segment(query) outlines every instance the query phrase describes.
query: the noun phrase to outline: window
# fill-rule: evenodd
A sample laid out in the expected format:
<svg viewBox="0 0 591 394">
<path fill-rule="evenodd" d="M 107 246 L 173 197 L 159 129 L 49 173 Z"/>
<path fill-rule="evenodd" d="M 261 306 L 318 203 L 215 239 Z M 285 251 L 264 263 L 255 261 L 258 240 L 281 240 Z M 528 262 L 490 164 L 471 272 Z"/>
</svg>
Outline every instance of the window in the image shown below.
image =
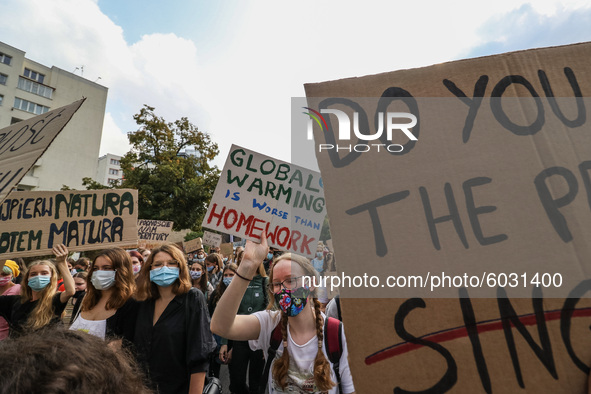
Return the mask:
<svg viewBox="0 0 591 394">
<path fill-rule="evenodd" d="M 27 68 L 25 68 L 24 71 L 24 76 L 38 82 L 43 84 L 45 75 L 38 73 Z"/>
<path fill-rule="evenodd" d="M 112 186 L 117 185 L 119 182 L 119 180 L 117 179 L 108 178 L 108 184 Z"/>
<path fill-rule="evenodd" d="M 114 175 L 118 175 L 118 170 L 116 169 L 109 169 L 109 174 Z"/>
<path fill-rule="evenodd" d="M 0 95 L 0 107 L 2 105 L 3 101 L 3 95 Z"/>
<path fill-rule="evenodd" d="M 44 106 L 25 100 L 21 99 L 17 97 L 14 103 L 14 108 L 39 115 L 45 113 L 49 111 L 49 107 Z"/>
<path fill-rule="evenodd" d="M 8 77 L 7 75 L 0 73 L 0 84 L 5 85 L 6 85 L 6 84 Z"/>
<path fill-rule="evenodd" d="M 19 76 L 18 87 L 19 89 L 51 99 L 52 98 L 53 88 L 38 83 L 24 78 Z"/>
<path fill-rule="evenodd" d="M 113 165 L 120 165 L 120 161 L 115 159 L 110 159 L 110 164 Z"/>
<path fill-rule="evenodd" d="M 5 63 L 3 64 L 10 65 L 11 63 L 12 57 L 3 53 L 0 52 L 0 63 Z"/>
</svg>

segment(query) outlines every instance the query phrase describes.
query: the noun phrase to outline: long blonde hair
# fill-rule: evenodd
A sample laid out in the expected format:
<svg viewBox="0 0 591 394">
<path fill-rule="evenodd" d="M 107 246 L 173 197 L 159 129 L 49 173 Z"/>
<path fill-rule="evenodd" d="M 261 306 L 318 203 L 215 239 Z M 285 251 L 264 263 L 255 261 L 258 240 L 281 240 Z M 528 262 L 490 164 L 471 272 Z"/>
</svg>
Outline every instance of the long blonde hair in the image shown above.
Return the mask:
<svg viewBox="0 0 591 394">
<path fill-rule="evenodd" d="M 50 283 L 42 290 L 38 292 L 39 296 L 37 304 L 30 314 L 25 325 L 26 329 L 36 330 L 42 328 L 50 323 L 54 316 L 53 298 L 57 291 L 58 274 L 55 265 L 51 262 L 47 260 L 34 261 L 29 265 L 23 277 L 21 289 L 21 303 L 23 304 L 32 300 L 32 289 L 28 286 L 28 282 L 31 268 L 38 265 L 45 265 L 50 269 L 51 273 Z"/>
<path fill-rule="evenodd" d="M 328 391 L 337 385 L 331 379 L 331 370 L 330 365 L 322 349 L 324 330 L 323 320 L 320 310 L 320 303 L 316 297 L 316 288 L 311 294 L 313 302 L 318 349 L 314 362 L 313 370 L 315 383 L 318 389 L 322 392 Z M 272 371 L 274 380 L 285 390 L 287 383 L 287 376 L 289 365 L 289 353 L 287 349 L 287 334 L 288 318 L 287 314 L 282 313 L 281 323 L 280 321 L 284 348 L 282 356 L 274 362 Z M 312 278 L 317 276 L 317 272 L 307 258 L 295 254 L 287 253 L 282 255 L 274 261 L 270 273 L 270 278 L 269 283 L 273 283 L 273 270 L 277 263 L 283 260 L 289 260 L 293 263 L 298 264 L 304 272 L 305 276 Z M 269 307 L 270 309 L 274 303 L 274 294 L 269 287 L 269 298 L 271 301 Z"/>
</svg>

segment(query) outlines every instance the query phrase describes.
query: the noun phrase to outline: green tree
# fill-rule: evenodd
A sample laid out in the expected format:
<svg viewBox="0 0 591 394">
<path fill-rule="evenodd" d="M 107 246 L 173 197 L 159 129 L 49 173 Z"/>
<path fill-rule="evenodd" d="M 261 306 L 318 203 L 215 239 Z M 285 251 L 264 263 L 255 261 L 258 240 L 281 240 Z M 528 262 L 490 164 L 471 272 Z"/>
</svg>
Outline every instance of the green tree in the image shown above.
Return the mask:
<svg viewBox="0 0 591 394">
<path fill-rule="evenodd" d="M 201 224 L 219 177 L 220 172 L 216 166 L 211 166 L 210 162 L 219 153 L 217 144 L 213 143 L 208 134 L 202 132 L 185 117 L 170 123 L 155 114 L 155 108 L 145 105 L 138 114 L 133 116 L 140 129 L 127 134 L 132 148 L 121 160 L 124 179 L 118 187 L 138 189 L 138 218 L 146 219 L 173 220 L 174 224 L 173 230 L 191 229 L 199 232 Z M 195 150 L 196 155 L 188 154 L 184 151 L 191 148 Z"/>
</svg>

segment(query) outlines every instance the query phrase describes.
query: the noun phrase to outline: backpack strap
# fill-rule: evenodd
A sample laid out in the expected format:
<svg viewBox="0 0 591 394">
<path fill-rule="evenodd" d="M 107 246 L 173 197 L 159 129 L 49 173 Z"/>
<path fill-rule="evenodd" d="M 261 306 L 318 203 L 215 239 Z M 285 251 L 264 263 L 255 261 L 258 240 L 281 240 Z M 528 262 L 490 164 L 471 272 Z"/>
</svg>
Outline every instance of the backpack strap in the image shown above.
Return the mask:
<svg viewBox="0 0 591 394">
<path fill-rule="evenodd" d="M 339 368 L 340 359 L 343 352 L 342 345 L 342 322 L 337 319 L 330 317 L 325 318 L 324 333 L 324 339 L 326 351 L 329 361 L 333 364 L 333 368 L 337 380 L 339 393 L 342 393 L 341 382 L 341 378 Z"/>
<path fill-rule="evenodd" d="M 337 312 L 338 320 L 342 321 L 342 315 L 341 308 L 340 297 L 341 296 L 337 295 L 335 297 L 335 303 L 337 307 Z"/>
<path fill-rule="evenodd" d="M 277 325 L 272 332 L 270 339 L 270 344 L 267 352 L 268 354 L 267 358 L 261 379 L 259 386 L 259 393 L 264 394 L 267 387 L 270 370 L 271 365 L 276 355 L 277 350 L 283 339 L 281 328 L 281 321 Z"/>
</svg>

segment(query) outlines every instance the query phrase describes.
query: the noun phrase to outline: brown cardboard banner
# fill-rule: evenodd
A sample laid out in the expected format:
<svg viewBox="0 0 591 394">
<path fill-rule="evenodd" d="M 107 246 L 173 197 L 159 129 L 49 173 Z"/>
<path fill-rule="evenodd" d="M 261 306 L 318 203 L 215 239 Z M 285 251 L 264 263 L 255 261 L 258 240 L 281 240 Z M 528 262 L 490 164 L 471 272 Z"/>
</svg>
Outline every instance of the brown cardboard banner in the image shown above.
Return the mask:
<svg viewBox="0 0 591 394">
<path fill-rule="evenodd" d="M 26 174 L 33 165 L 42 155 L 52 142 L 65 126 L 84 101 L 86 99 L 82 99 L 66 106 L 58 108 L 41 115 L 8 126 L 0 130 L 0 204 Z"/>
<path fill-rule="evenodd" d="M 0 256 L 7 258 L 45 255 L 50 254 L 53 246 L 64 243 L 70 251 L 94 250 L 118 246 L 126 246 L 137 243 L 137 190 L 127 189 L 47 192 L 14 192 L 0 204 Z"/>
<path fill-rule="evenodd" d="M 220 245 L 220 253 L 224 256 L 229 256 L 233 254 L 233 244 L 231 243 L 224 243 Z"/>
<path fill-rule="evenodd" d="M 197 238 L 189 241 L 183 241 L 183 248 L 186 254 L 203 248 L 202 240 L 201 238 Z"/>
<path fill-rule="evenodd" d="M 143 243 L 153 245 L 164 243 L 166 243 L 172 229 L 174 222 L 170 221 L 156 220 L 139 219 L 137 224 L 138 228 L 138 238 L 140 245 Z"/>
<path fill-rule="evenodd" d="M 589 116 L 591 88 L 591 42 L 567 46 L 530 50 L 351 79 L 306 85 L 309 106 L 318 111 L 333 109 L 357 113 L 366 135 L 376 133 L 378 114 L 393 111 L 416 114 L 417 124 L 412 129 L 416 142 L 398 132 L 395 141 L 385 138 L 378 143 L 399 143 L 404 149 L 399 153 L 315 150 L 324 182 L 331 233 L 340 272 L 349 276 L 375 275 L 383 286 L 345 286 L 340 288 L 352 370 L 357 392 L 382 394 L 395 392 L 512 393 L 517 392 L 586 393 L 591 353 L 591 301 L 591 242 L 591 181 L 591 130 Z M 487 273 L 526 275 L 527 279 L 515 287 L 492 280 L 487 299 L 472 285 L 450 286 L 446 292 L 384 286 L 387 276 L 439 274 L 444 273 L 481 272 L 486 288 Z M 327 130 L 313 127 L 316 144 L 340 144 L 336 115 L 327 114 Z M 534 274 L 560 275 L 563 282 L 533 287 Z M 367 143 L 354 137 L 348 143 Z M 429 298 L 444 294 L 446 299 Z M 380 98 L 377 102 L 362 98 Z"/>
<path fill-rule="evenodd" d="M 293 164 L 284 162 L 238 146 L 233 144 L 203 222 L 201 226 L 259 242 L 263 230 L 266 230 L 269 245 L 285 251 L 293 252 L 309 257 L 314 255 L 326 212 L 322 184 L 319 173 Z"/>
<path fill-rule="evenodd" d="M 206 245 L 214 247 L 218 247 L 221 245 L 222 241 L 222 235 L 208 231 L 204 231 L 203 241 L 203 245 Z"/>
</svg>

